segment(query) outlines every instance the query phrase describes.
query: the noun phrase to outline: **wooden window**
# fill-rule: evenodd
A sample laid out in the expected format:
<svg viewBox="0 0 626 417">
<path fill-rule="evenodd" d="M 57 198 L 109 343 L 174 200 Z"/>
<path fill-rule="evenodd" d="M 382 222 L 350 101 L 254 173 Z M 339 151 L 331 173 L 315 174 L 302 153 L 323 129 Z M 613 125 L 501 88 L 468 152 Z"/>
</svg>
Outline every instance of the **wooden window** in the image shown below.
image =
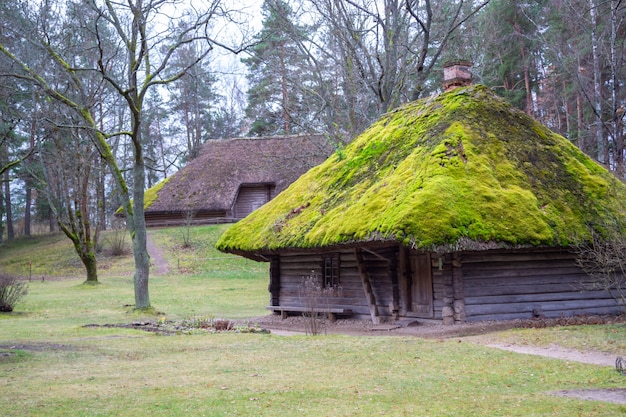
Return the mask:
<svg viewBox="0 0 626 417">
<path fill-rule="evenodd" d="M 323 262 L 323 284 L 324 288 L 335 288 L 339 286 L 340 280 L 339 255 L 335 253 L 335 255 L 324 257 Z"/>
</svg>

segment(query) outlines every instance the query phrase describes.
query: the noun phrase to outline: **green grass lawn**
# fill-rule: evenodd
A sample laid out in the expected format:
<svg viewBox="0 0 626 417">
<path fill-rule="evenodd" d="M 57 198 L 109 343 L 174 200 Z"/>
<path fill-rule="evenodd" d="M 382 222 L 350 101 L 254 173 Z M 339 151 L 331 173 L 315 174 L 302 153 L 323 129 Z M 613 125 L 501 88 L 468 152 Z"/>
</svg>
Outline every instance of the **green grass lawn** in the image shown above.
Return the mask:
<svg viewBox="0 0 626 417">
<path fill-rule="evenodd" d="M 159 335 L 138 330 L 84 326 L 88 324 L 113 324 L 164 318 L 174 320 L 197 316 L 244 318 L 266 314 L 268 264 L 259 264 L 215 252 L 211 244 L 227 226 L 210 226 L 193 228 L 193 249 L 181 249 L 176 229 L 151 230 L 152 237 L 164 250 L 170 265 L 170 274 L 150 277 L 151 303 L 163 315 L 145 318 L 132 312 L 132 270 L 124 260 L 108 260 L 109 268 L 100 272 L 101 286 L 84 286 L 79 272 L 72 277 L 31 281 L 28 295 L 13 313 L 0 315 L 0 415 L 5 416 L 457 416 L 607 416 L 626 415 L 626 405 L 549 396 L 550 391 L 587 388 L 623 388 L 626 378 L 609 368 L 505 352 L 453 339 L 436 341 L 409 337 L 374 336 L 366 337 L 331 335 L 314 337 L 248 333 L 222 333 Z M 505 337 L 542 344 L 578 340 L 618 350 L 625 344 L 624 326 L 581 326 L 572 328 L 528 329 L 505 333 Z M 23 253 L 29 253 L 27 242 L 19 241 L 18 247 L 0 246 L 0 269 L 18 266 Z M 72 249 L 58 242 L 48 245 L 39 237 L 35 242 L 47 259 L 56 259 L 66 272 L 67 258 L 53 253 Z"/>
</svg>

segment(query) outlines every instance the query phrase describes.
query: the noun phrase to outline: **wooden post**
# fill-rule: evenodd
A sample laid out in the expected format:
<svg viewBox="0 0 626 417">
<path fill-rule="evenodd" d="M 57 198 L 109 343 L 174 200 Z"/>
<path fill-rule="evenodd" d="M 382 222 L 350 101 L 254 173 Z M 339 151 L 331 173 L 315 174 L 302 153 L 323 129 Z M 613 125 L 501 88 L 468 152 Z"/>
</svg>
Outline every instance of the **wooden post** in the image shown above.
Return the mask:
<svg viewBox="0 0 626 417">
<path fill-rule="evenodd" d="M 371 283 L 369 279 L 361 250 L 356 247 L 354 252 L 360 276 L 362 281 L 363 287 L 370 311 L 371 316 L 373 324 L 379 324 L 380 320 L 379 313 L 377 308 L 375 296 L 372 289 Z"/>
<path fill-rule="evenodd" d="M 443 296 L 442 319 L 443 325 L 453 325 L 455 322 L 454 300 L 455 301 L 454 283 L 453 272 L 450 266 L 451 261 L 449 255 L 444 255 L 437 259 L 438 268 L 442 276 L 443 286 Z"/>
<path fill-rule="evenodd" d="M 412 275 L 409 267 L 408 267 L 408 255 L 406 246 L 400 245 L 399 250 L 399 265 L 398 274 L 400 281 L 399 285 L 400 301 L 400 309 L 399 313 L 404 316 L 411 310 L 411 305 L 412 301 L 410 292 L 412 283 Z"/>
<path fill-rule="evenodd" d="M 454 253 L 452 263 L 452 276 L 454 291 L 454 300 L 453 305 L 455 322 L 465 322 L 466 318 L 464 296 L 464 292 L 462 270 L 462 262 L 458 253 Z"/>
<path fill-rule="evenodd" d="M 280 294 L 280 256 L 272 256 L 270 260 L 270 281 L 268 289 L 271 295 L 270 304 L 272 306 L 279 306 L 280 304 L 279 294 Z"/>
<path fill-rule="evenodd" d="M 392 256 L 388 262 L 388 269 L 392 284 L 392 313 L 394 320 L 398 320 L 399 316 L 399 307 L 400 303 L 399 300 L 400 296 L 399 285 L 398 268 L 398 264 L 397 260 L 398 254 L 397 250 L 394 250 Z"/>
</svg>

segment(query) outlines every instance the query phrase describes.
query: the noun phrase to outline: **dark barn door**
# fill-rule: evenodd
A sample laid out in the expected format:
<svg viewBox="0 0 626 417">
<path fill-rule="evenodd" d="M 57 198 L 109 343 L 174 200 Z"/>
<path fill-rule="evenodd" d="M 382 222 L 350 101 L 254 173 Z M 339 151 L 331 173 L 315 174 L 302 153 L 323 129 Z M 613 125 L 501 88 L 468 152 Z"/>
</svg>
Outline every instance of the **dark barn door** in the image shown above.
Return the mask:
<svg viewBox="0 0 626 417">
<path fill-rule="evenodd" d="M 434 313 L 433 304 L 433 291 L 431 271 L 431 262 L 429 254 L 420 254 L 412 253 L 410 256 L 410 266 L 412 278 L 409 295 L 411 296 L 410 309 L 415 316 L 427 318 L 432 318 Z"/>
</svg>

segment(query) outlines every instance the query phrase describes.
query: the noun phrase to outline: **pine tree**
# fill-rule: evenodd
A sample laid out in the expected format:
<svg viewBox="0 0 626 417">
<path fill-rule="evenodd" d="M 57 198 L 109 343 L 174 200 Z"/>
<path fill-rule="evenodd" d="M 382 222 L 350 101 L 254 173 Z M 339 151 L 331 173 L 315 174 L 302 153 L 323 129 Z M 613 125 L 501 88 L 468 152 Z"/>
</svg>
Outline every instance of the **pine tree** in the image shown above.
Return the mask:
<svg viewBox="0 0 626 417">
<path fill-rule="evenodd" d="M 534 115 L 535 106 L 533 100 L 533 92 L 536 88 L 538 81 L 537 66 L 536 62 L 541 47 L 536 35 L 538 21 L 543 8 L 544 1 L 536 1 L 531 4 L 521 1 L 495 0 L 488 5 L 481 19 L 483 31 L 483 48 L 485 52 L 483 60 L 484 69 L 482 82 L 494 88 L 514 105 L 530 114 Z"/>
<path fill-rule="evenodd" d="M 215 116 L 219 96 L 214 89 L 215 77 L 209 72 L 207 63 L 202 61 L 187 70 L 183 76 L 170 86 L 172 111 L 177 114 L 178 119 L 182 124 L 181 128 L 187 148 L 185 154 L 187 160 L 191 160 L 197 156 L 203 143 L 215 135 L 212 131 L 212 121 Z M 199 55 L 195 45 L 189 45 L 180 48 L 175 58 L 174 68 L 185 68 L 198 59 Z"/>
<path fill-rule="evenodd" d="M 294 13 L 290 6 L 282 0 L 266 0 L 262 6 L 263 26 L 257 37 L 257 42 L 251 51 L 251 56 L 242 60 L 248 68 L 248 78 L 250 85 L 248 92 L 248 104 L 245 115 L 253 122 L 247 135 L 258 136 L 298 133 L 304 130 L 306 117 L 301 110 L 307 99 L 306 87 L 311 82 L 307 79 L 306 58 L 299 47 L 306 28 L 294 24 Z"/>
</svg>

